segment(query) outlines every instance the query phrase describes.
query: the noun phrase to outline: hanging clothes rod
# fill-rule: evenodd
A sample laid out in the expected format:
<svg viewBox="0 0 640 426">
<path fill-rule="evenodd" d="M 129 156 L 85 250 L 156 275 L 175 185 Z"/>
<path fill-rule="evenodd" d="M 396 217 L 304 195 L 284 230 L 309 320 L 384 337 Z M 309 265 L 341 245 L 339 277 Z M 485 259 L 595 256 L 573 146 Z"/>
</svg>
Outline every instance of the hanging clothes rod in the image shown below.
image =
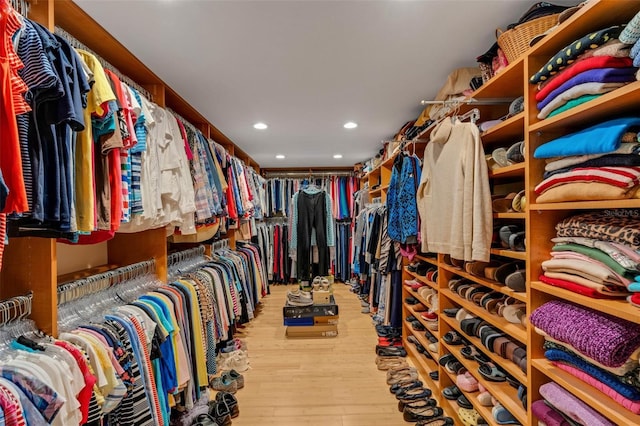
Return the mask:
<svg viewBox="0 0 640 426">
<path fill-rule="evenodd" d="M 303 178 L 316 178 L 336 176 L 346 177 L 355 176 L 353 171 L 333 171 L 321 172 L 306 172 L 300 171 L 298 172 L 265 172 L 263 176 L 266 178 L 296 178 L 294 177 Z"/>
<path fill-rule="evenodd" d="M 464 104 L 469 105 L 497 105 L 510 104 L 514 99 L 502 98 L 490 98 L 479 100 L 473 98 L 463 99 L 464 100 L 455 99 L 438 101 L 432 100 L 422 100 L 420 105 L 441 105 L 443 106 L 460 105 Z"/>
<path fill-rule="evenodd" d="M 0 326 L 4 326 L 9 324 L 29 317 L 32 311 L 32 305 L 33 293 L 29 292 L 28 294 L 21 296 L 16 296 L 0 301 Z"/>
<path fill-rule="evenodd" d="M 129 265 L 84 278 L 59 285 L 57 289 L 58 305 L 70 302 L 90 294 L 99 292 L 119 283 L 132 280 L 155 272 L 155 259 L 149 260 Z"/>
<path fill-rule="evenodd" d="M 153 97 L 150 92 L 128 77 L 123 74 L 115 67 L 105 60 L 84 44 L 78 40 L 65 30 L 57 26 L 56 25 L 54 33 L 63 38 L 74 48 L 84 50 L 95 56 L 103 67 L 104 68 L 109 70 L 116 74 L 120 80 L 129 86 L 137 90 L 141 94 L 145 96 L 148 100 L 153 101 Z"/>
<path fill-rule="evenodd" d="M 28 17 L 29 12 L 30 8 L 30 4 L 28 0 L 11 0 L 11 5 L 16 12 L 17 12 L 24 17 Z"/>
<path fill-rule="evenodd" d="M 172 253 L 168 255 L 168 267 L 171 268 L 178 265 L 179 263 L 196 259 L 204 257 L 205 253 L 205 245 L 200 245 L 200 246 L 185 250 L 177 252 Z"/>
</svg>

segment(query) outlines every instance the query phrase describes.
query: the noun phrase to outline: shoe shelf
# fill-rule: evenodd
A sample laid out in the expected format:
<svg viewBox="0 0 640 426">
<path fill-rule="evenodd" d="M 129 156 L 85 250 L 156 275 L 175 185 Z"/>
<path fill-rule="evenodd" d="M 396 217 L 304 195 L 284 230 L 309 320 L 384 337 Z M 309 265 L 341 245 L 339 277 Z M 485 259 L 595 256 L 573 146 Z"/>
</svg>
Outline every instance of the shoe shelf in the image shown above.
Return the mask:
<svg viewBox="0 0 640 426">
<path fill-rule="evenodd" d="M 615 423 L 622 426 L 640 425 L 640 415 L 637 415 L 626 409 L 605 394 L 568 373 L 561 370 L 555 367 L 546 359 L 533 359 L 531 362 L 533 367 L 541 373 L 567 390 L 583 401 L 592 408 Z"/>
<path fill-rule="evenodd" d="M 507 141 L 517 142 L 523 139 L 524 133 L 524 111 L 514 116 L 507 119 L 501 123 L 493 127 L 481 134 L 481 138 L 482 142 L 485 147 Z"/>
<path fill-rule="evenodd" d="M 603 209 L 634 208 L 638 208 L 640 205 L 640 200 L 636 199 L 624 199 L 620 200 L 585 201 L 555 203 L 540 203 L 530 205 L 530 211 L 566 210 Z"/>
<path fill-rule="evenodd" d="M 501 178 L 499 179 L 508 178 L 513 178 L 517 177 L 524 178 L 525 167 L 525 163 L 523 162 L 491 170 L 489 172 L 489 178 L 496 179 Z"/>
<path fill-rule="evenodd" d="M 490 254 L 520 260 L 526 260 L 527 255 L 526 251 L 518 251 L 503 249 L 495 248 L 490 249 Z"/>
<path fill-rule="evenodd" d="M 405 349 L 410 356 L 412 361 L 420 366 L 419 370 L 423 370 L 428 379 L 432 381 L 428 374 L 434 371 L 438 371 L 438 366 L 436 362 L 432 359 L 419 352 L 413 343 L 407 342 L 405 345 Z M 437 387 L 436 389 L 432 389 L 432 392 L 436 392 Z"/>
<path fill-rule="evenodd" d="M 407 291 L 408 295 L 413 297 L 417 299 L 420 303 L 424 305 L 431 310 L 432 308 L 431 304 L 424 299 L 418 292 L 411 290 L 407 289 Z M 413 305 L 407 304 L 408 307 L 411 307 Z"/>
<path fill-rule="evenodd" d="M 624 86 L 590 101 L 550 118 L 545 119 L 534 123 L 529 126 L 529 132 L 549 132 L 560 131 L 567 132 L 567 129 L 573 129 L 602 121 L 609 117 L 620 116 L 620 111 L 636 109 L 640 95 L 640 80 Z M 614 108 L 612 104 L 616 104 Z"/>
<path fill-rule="evenodd" d="M 470 274 L 455 266 L 443 264 L 442 268 L 459 276 L 470 280 L 492 289 L 493 290 L 514 298 L 525 303 L 527 300 L 525 292 L 517 292 L 499 282 L 490 280 Z"/>
<path fill-rule="evenodd" d="M 601 312 L 605 312 L 632 322 L 638 322 L 640 315 L 640 310 L 623 299 L 597 299 L 581 295 L 571 291 L 556 287 L 540 282 L 531 282 L 531 288 L 549 295 L 569 301 Z"/>
<path fill-rule="evenodd" d="M 457 358 L 460 363 L 475 377 L 477 381 L 481 384 L 490 392 L 492 396 L 502 404 L 504 408 L 512 414 L 520 423 L 527 424 L 527 414 L 520 401 L 517 396 L 517 390 L 506 382 L 495 382 L 485 379 L 478 371 L 479 364 L 473 360 L 468 360 L 461 355 L 460 350 L 461 346 L 453 346 L 443 342 L 444 347 Z"/>
<path fill-rule="evenodd" d="M 506 359 L 487 349 L 478 337 L 467 335 L 460 327 L 460 326 L 455 319 L 443 316 L 442 318 L 451 328 L 455 330 L 484 354 L 494 362 L 499 365 L 508 373 L 522 384 L 528 387 L 528 380 L 526 374 L 514 363 L 510 360 Z"/>
<path fill-rule="evenodd" d="M 487 423 L 492 426 L 497 426 L 498 424 L 494 419 L 490 408 L 480 404 L 476 397 L 479 393 L 479 391 L 473 392 L 468 392 L 460 389 L 461 393 L 465 395 L 468 401 L 472 404 L 474 408 Z M 456 425 L 461 424 L 466 424 L 460 418 L 458 414 L 459 406 L 455 400 L 449 400 L 442 395 L 442 400 L 446 402 L 442 405 L 448 404 L 450 409 L 455 413 Z M 449 377 L 454 386 L 456 383 L 456 375 L 447 371 L 445 367 L 441 367 L 440 370 Z"/>
<path fill-rule="evenodd" d="M 506 212 L 508 213 L 493 213 L 493 218 L 496 219 L 522 219 L 522 220 L 526 219 L 526 213 L 510 212 Z"/>
<path fill-rule="evenodd" d="M 522 343 L 527 344 L 527 333 L 524 327 L 511 323 L 502 317 L 490 313 L 481 307 L 476 305 L 473 303 L 462 298 L 448 289 L 441 289 L 441 294 L 445 296 L 453 302 L 463 308 L 469 313 L 481 318 Z"/>
<path fill-rule="evenodd" d="M 425 334 L 425 332 L 420 332 L 411 329 L 409 331 L 427 351 L 433 358 L 433 356 L 437 357 L 438 353 L 436 351 L 436 353 L 429 351 L 428 346 L 431 342 L 428 339 Z M 435 360 L 432 360 L 434 364 L 433 367 L 437 369 L 437 364 Z M 411 345 L 415 347 L 411 342 L 407 342 L 407 345 Z"/>
<path fill-rule="evenodd" d="M 420 316 L 421 312 L 418 312 L 412 309 L 410 305 L 405 305 L 405 307 L 408 313 L 414 316 L 425 328 L 427 330 L 437 338 L 438 338 L 439 340 L 440 336 L 439 330 L 433 330 L 428 327 L 428 326 L 431 322 L 424 319 Z M 433 322 L 437 324 L 440 321 L 435 321 Z M 414 330 L 412 329 L 412 331 L 416 331 Z"/>
<path fill-rule="evenodd" d="M 420 255 L 416 255 L 414 258 L 414 259 L 426 262 L 432 264 L 432 265 L 437 267 L 438 265 L 437 256 L 436 258 Z"/>
<path fill-rule="evenodd" d="M 437 290 L 437 283 L 430 281 L 426 279 L 426 276 L 421 276 L 414 272 L 412 272 L 405 268 L 406 272 L 413 278 L 431 287 L 436 290 Z"/>
</svg>

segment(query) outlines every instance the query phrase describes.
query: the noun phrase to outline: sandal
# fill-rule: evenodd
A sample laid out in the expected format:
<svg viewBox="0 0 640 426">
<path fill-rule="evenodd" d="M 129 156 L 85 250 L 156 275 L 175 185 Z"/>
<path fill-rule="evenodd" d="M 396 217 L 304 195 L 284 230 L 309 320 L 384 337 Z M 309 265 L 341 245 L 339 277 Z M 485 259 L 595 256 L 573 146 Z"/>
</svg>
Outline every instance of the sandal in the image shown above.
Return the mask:
<svg viewBox="0 0 640 426">
<path fill-rule="evenodd" d="M 453 345 L 455 346 L 464 344 L 464 340 L 460 334 L 458 332 L 454 331 L 449 331 L 441 338 L 448 344 Z"/>
<path fill-rule="evenodd" d="M 495 364 L 488 362 L 487 363 L 481 364 L 478 370 L 479 373 L 486 379 L 493 382 L 502 382 L 506 381 L 506 374 L 499 369 Z"/>
<path fill-rule="evenodd" d="M 455 400 L 462 395 L 462 393 L 459 388 L 455 385 L 450 386 L 446 387 L 442 390 L 442 394 L 446 399 L 451 400 Z"/>
</svg>

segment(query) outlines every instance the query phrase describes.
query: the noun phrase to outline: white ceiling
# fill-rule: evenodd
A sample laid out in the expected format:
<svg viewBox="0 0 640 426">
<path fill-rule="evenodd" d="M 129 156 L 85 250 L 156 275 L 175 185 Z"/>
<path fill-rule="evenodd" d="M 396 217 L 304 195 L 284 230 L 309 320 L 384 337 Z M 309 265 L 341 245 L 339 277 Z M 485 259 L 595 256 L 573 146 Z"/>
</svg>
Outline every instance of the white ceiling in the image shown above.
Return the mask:
<svg viewBox="0 0 640 426">
<path fill-rule="evenodd" d="M 330 1 L 260 1 L 168 0 L 152 1 L 74 0 L 161 78 L 263 167 L 286 167 L 349 166 L 369 158 L 406 122 L 420 114 L 420 100 L 433 98 L 452 69 L 464 66 L 474 66 L 476 57 L 488 49 L 495 40 L 495 29 L 515 21 L 532 4 L 532 0 Z M 342 124 L 351 120 L 358 123 L 358 129 L 345 130 Z M 260 120 L 270 126 L 262 132 L 251 126 Z M 285 160 L 275 160 L 275 154 L 286 154 Z M 336 152 L 344 155 L 340 161 L 332 158 Z"/>
</svg>

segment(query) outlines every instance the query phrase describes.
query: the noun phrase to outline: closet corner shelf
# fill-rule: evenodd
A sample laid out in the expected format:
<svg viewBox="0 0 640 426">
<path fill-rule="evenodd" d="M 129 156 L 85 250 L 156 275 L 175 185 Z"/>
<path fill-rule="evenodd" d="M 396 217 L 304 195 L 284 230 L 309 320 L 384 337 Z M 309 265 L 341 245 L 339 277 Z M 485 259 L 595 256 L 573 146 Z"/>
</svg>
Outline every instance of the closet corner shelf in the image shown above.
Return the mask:
<svg viewBox="0 0 640 426">
<path fill-rule="evenodd" d="M 462 390 L 460 390 L 467 398 L 484 420 L 491 426 L 496 426 L 497 424 L 494 419 L 490 408 L 485 406 L 481 405 L 477 399 L 478 392 L 469 392 Z M 446 403 L 456 414 L 455 419 L 459 419 L 458 412 L 458 406 L 455 400 L 448 400 L 443 397 L 443 399 Z M 456 375 L 448 372 L 445 368 L 439 369 L 449 377 L 453 384 L 456 384 Z M 463 424 L 461 421 L 459 422 L 455 422 L 455 424 Z"/>
<path fill-rule="evenodd" d="M 624 299 L 598 299 L 592 298 L 575 293 L 571 291 L 549 285 L 539 281 L 531 282 L 531 288 L 549 295 L 556 297 L 602 312 L 619 317 L 632 322 L 637 322 L 640 315 L 640 309 L 632 305 Z"/>
<path fill-rule="evenodd" d="M 506 213 L 493 213 L 493 218 L 496 219 L 523 219 L 527 218 L 525 213 L 513 212 L 508 212 Z"/>
<path fill-rule="evenodd" d="M 472 98 L 476 100 L 494 98 L 510 98 L 514 99 L 523 95 L 523 86 L 522 86 L 524 71 L 524 54 L 515 61 L 511 63 L 497 75 L 490 79 L 479 88 L 472 94 Z"/>
<path fill-rule="evenodd" d="M 516 251 L 496 248 L 492 248 L 490 251 L 492 255 L 497 255 L 514 259 L 521 260 L 526 260 L 527 253 L 524 251 Z"/>
<path fill-rule="evenodd" d="M 523 139 L 524 133 L 524 112 L 520 113 L 507 119 L 501 123 L 491 128 L 482 134 L 481 135 L 481 139 L 484 146 L 492 145 L 498 143 L 504 142 L 513 143 Z"/>
<path fill-rule="evenodd" d="M 569 210 L 586 209 L 605 209 L 628 208 L 640 208 L 640 199 L 622 199 L 620 200 L 611 200 L 589 201 L 581 201 L 558 203 L 534 203 L 529 206 L 529 211 Z"/>
<path fill-rule="evenodd" d="M 524 177 L 525 167 L 525 163 L 523 162 L 500 168 L 489 171 L 489 178 L 505 178 L 520 177 Z"/>
<path fill-rule="evenodd" d="M 531 362 L 532 366 L 546 376 L 573 394 L 595 410 L 615 423 L 619 425 L 636 425 L 640 424 L 640 415 L 637 415 L 626 409 L 603 393 L 568 373 L 555 367 L 547 359 L 533 359 Z"/>
<path fill-rule="evenodd" d="M 620 116 L 627 112 L 636 111 L 639 97 L 640 99 L 640 81 L 636 81 L 562 113 L 550 118 L 533 123 L 529 127 L 529 132 L 549 132 L 561 130 L 565 132 L 569 129 L 592 124 L 599 122 L 604 121 L 606 116 Z"/>
<path fill-rule="evenodd" d="M 465 333 L 455 319 L 444 316 L 442 316 L 441 319 L 460 334 L 467 340 L 473 344 L 477 349 L 486 355 L 510 374 L 522 384 L 528 387 L 528 380 L 526 375 L 516 364 L 511 361 L 501 357 L 493 352 L 486 349 L 479 338 L 474 336 L 470 336 Z"/>
<path fill-rule="evenodd" d="M 437 257 L 435 258 L 422 255 L 417 255 L 416 254 L 415 259 L 423 261 L 431 264 L 435 266 L 439 266 L 438 265 Z"/>
<path fill-rule="evenodd" d="M 522 343 L 527 344 L 527 332 L 523 327 L 509 322 L 505 319 L 491 313 L 469 301 L 462 298 L 448 289 L 441 289 L 441 293 L 453 302 L 463 308 L 468 312 L 483 319 Z"/>
<path fill-rule="evenodd" d="M 468 360 L 461 355 L 459 346 L 453 346 L 446 343 L 442 342 L 449 352 L 453 354 L 458 360 L 492 395 L 498 401 L 512 414 L 523 424 L 527 424 L 527 415 L 526 411 L 522 406 L 517 396 L 517 390 L 506 382 L 492 382 L 485 379 L 478 371 L 479 364 L 474 361 Z"/>
<path fill-rule="evenodd" d="M 441 267 L 461 277 L 469 279 L 493 290 L 514 298 L 526 303 L 527 299 L 526 297 L 526 293 L 522 292 L 516 292 L 501 283 L 487 279 L 482 277 L 478 277 L 474 275 L 470 274 L 463 270 L 455 267 L 451 265 L 443 264 Z"/>
</svg>

